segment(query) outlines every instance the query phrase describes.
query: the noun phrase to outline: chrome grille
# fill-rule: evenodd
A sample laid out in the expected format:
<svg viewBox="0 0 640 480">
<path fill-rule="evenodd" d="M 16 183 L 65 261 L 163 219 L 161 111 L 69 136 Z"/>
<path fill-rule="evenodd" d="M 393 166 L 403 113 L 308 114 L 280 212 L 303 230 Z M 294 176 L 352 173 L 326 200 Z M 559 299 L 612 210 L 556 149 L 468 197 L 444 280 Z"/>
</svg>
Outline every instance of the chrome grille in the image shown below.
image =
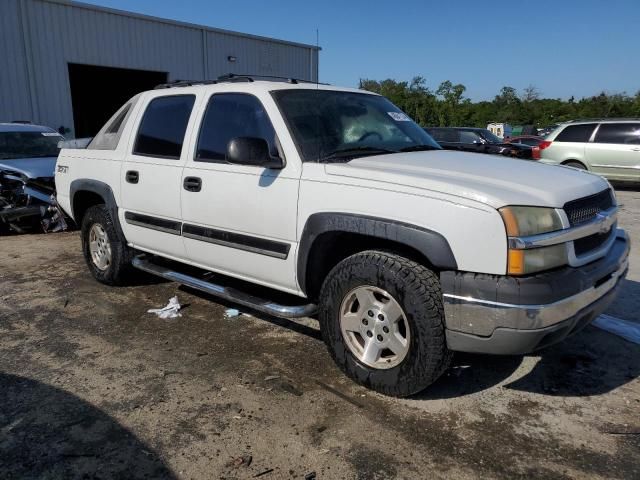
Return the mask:
<svg viewBox="0 0 640 480">
<path fill-rule="evenodd" d="M 610 188 L 596 194 L 568 202 L 564 205 L 564 209 L 568 217 L 570 224 L 572 227 L 591 220 L 596 217 L 599 212 L 610 209 L 613 205 L 613 197 Z"/>
</svg>

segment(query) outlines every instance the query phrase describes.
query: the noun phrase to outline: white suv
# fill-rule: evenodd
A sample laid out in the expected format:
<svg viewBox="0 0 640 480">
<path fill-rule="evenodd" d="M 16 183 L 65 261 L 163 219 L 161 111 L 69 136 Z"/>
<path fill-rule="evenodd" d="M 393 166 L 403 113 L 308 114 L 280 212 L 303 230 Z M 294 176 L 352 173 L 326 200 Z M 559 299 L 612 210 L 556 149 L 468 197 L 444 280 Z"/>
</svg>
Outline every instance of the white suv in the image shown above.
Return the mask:
<svg viewBox="0 0 640 480">
<path fill-rule="evenodd" d="M 495 156 L 478 161 L 474 154 L 441 150 L 429 135 L 384 97 L 362 91 L 290 81 L 263 81 L 248 77 L 232 77 L 215 82 L 177 83 L 138 95 L 113 116 L 85 150 L 63 150 L 58 159 L 56 179 L 59 202 L 82 228 L 82 246 L 88 267 L 97 280 L 108 284 L 127 283 L 130 266 L 168 278 L 266 313 L 285 317 L 318 316 L 324 340 L 337 364 L 353 379 L 387 395 L 408 395 L 427 387 L 447 368 L 453 351 L 517 354 L 531 351 L 561 340 L 590 322 L 610 303 L 628 267 L 629 238 L 616 227 L 616 199 L 607 182 L 597 175 Z"/>
<path fill-rule="evenodd" d="M 598 121 L 579 121 L 562 124 L 555 130 L 539 145 L 542 162 L 550 164 L 559 164 L 581 169 L 585 169 L 604 176 L 610 180 L 640 182 L 640 119 L 609 119 Z"/>
</svg>

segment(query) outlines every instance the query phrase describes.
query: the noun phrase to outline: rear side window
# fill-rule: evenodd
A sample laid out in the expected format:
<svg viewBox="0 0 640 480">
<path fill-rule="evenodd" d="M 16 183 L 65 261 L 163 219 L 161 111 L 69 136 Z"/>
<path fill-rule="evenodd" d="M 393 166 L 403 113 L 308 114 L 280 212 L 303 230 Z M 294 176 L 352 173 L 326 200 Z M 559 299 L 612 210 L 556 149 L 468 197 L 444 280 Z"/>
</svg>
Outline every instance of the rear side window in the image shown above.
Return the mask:
<svg viewBox="0 0 640 480">
<path fill-rule="evenodd" d="M 147 107 L 141 122 L 138 132 L 133 153 L 139 155 L 173 159 L 179 159 L 189 118 L 195 101 L 195 95 L 161 96 L 152 100 Z"/>
<path fill-rule="evenodd" d="M 581 124 L 579 125 L 570 125 L 564 128 L 557 136 L 554 140 L 556 142 L 588 142 L 595 128 L 596 124 Z"/>
<path fill-rule="evenodd" d="M 236 137 L 254 137 L 261 138 L 267 141 L 271 155 L 275 157 L 280 156 L 278 152 L 275 131 L 269 118 L 261 102 L 254 95 L 231 93 L 227 94 L 216 94 L 211 97 L 204 116 L 198 140 L 195 161 L 212 162 L 226 162 L 227 146 L 230 140 Z"/>
<path fill-rule="evenodd" d="M 86 149 L 105 150 L 116 150 L 123 131 L 131 112 L 139 97 L 135 96 L 119 110 L 114 114 L 87 146 Z"/>
<path fill-rule="evenodd" d="M 595 141 L 596 143 L 617 144 L 640 144 L 640 123 L 626 123 L 612 124 L 601 124 L 596 134 Z"/>
<path fill-rule="evenodd" d="M 476 132 L 470 131 L 464 131 L 464 130 L 459 132 L 460 136 L 460 143 L 471 144 L 480 141 L 480 137 L 479 136 Z"/>
<path fill-rule="evenodd" d="M 454 130 L 444 129 L 436 129 L 428 131 L 435 140 L 439 142 L 458 142 L 459 138 L 458 131 Z"/>
</svg>

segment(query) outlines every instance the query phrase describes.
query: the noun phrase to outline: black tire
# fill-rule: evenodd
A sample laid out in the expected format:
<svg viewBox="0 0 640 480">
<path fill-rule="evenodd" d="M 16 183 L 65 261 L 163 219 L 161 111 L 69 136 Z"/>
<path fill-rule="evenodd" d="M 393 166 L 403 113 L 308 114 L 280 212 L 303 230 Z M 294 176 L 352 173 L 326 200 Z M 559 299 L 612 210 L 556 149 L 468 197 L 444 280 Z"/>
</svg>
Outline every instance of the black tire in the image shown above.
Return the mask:
<svg viewBox="0 0 640 480">
<path fill-rule="evenodd" d="M 378 251 L 365 251 L 346 258 L 331 270 L 323 284 L 320 295 L 320 326 L 323 338 L 334 360 L 347 375 L 360 384 L 387 395 L 402 397 L 422 391 L 440 377 L 450 364 L 452 356 L 446 345 L 444 312 L 440 284 L 437 275 L 423 265 L 394 254 Z M 355 288 L 365 285 L 376 286 L 391 294 L 404 311 L 411 333 L 408 351 L 405 358 L 395 367 L 388 369 L 378 369 L 370 367 L 360 362 L 345 343 L 340 326 L 340 307 L 345 296 Z"/>
<path fill-rule="evenodd" d="M 117 227 L 114 223 L 108 210 L 105 205 L 95 205 L 88 209 L 82 219 L 81 224 L 81 237 L 83 253 L 86 263 L 94 278 L 100 282 L 109 285 L 123 285 L 130 276 L 132 270 L 131 261 L 133 257 L 133 250 L 127 246 L 123 236 L 117 231 Z M 106 233 L 111 247 L 111 260 L 107 268 L 104 270 L 99 269 L 92 258 L 89 246 L 89 233 L 93 225 L 99 224 Z"/>
<path fill-rule="evenodd" d="M 580 162 L 576 161 L 568 161 L 562 164 L 565 166 L 572 167 L 581 170 L 587 170 L 586 166 Z"/>
</svg>

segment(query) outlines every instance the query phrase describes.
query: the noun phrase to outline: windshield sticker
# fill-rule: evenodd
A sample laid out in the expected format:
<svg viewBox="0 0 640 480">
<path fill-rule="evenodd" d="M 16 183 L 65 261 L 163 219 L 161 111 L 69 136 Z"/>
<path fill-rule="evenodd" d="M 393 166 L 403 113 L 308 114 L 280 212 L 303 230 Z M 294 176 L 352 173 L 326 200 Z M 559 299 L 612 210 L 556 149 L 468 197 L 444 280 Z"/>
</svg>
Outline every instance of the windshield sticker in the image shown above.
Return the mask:
<svg viewBox="0 0 640 480">
<path fill-rule="evenodd" d="M 41 132 L 42 135 L 48 137 L 60 137 L 61 135 L 59 133 L 53 132 Z"/>
<path fill-rule="evenodd" d="M 405 114 L 401 112 L 387 112 L 387 113 L 390 117 L 396 121 L 411 121 L 411 119 Z"/>
</svg>

